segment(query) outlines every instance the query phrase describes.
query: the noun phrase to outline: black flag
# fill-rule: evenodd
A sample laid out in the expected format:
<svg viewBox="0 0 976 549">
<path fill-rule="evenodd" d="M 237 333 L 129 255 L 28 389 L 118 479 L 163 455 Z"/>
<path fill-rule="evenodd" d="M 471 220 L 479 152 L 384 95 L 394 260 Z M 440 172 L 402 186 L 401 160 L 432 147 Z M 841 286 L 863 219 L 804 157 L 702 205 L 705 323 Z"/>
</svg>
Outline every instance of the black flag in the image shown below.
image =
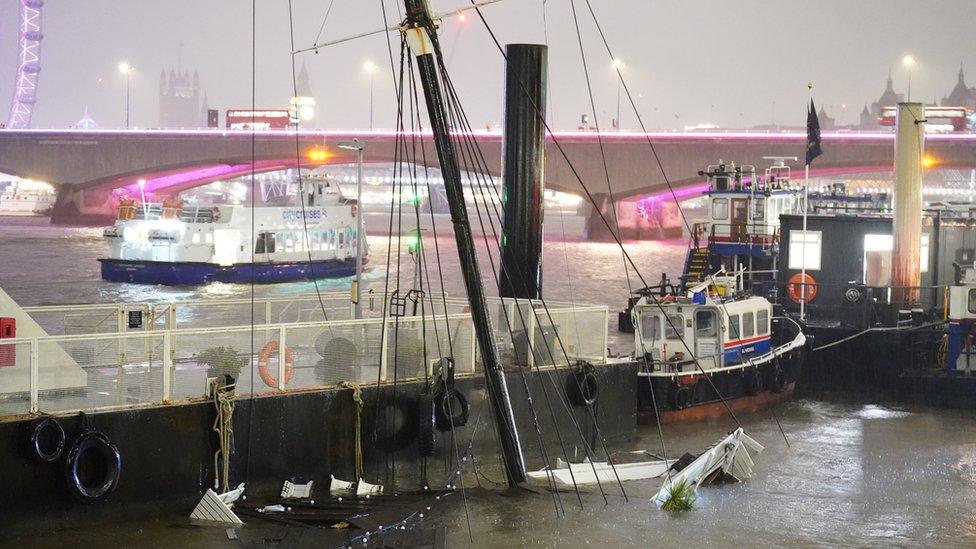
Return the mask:
<svg viewBox="0 0 976 549">
<path fill-rule="evenodd" d="M 819 119 L 812 99 L 811 98 L 807 119 L 807 132 L 806 155 L 805 165 L 810 165 L 814 159 L 822 154 L 821 141 L 821 133 Z"/>
</svg>

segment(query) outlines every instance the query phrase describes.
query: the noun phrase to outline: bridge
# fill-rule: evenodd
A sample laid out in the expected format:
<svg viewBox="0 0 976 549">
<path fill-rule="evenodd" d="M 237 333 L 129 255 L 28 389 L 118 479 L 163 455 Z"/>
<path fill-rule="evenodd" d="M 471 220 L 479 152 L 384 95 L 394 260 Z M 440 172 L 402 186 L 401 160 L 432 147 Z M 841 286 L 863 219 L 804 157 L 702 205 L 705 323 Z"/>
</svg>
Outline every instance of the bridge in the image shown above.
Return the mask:
<svg viewBox="0 0 976 549">
<path fill-rule="evenodd" d="M 398 135 L 388 131 L 266 131 L 253 134 L 246 132 L 223 130 L 0 130 L 0 172 L 48 182 L 58 187 L 58 198 L 52 221 L 103 223 L 114 215 L 113 189 L 134 188 L 138 180 L 144 179 L 147 192 L 166 195 L 221 179 L 291 167 L 354 163 L 351 153 L 338 148 L 339 142 L 358 138 L 366 144 L 366 162 L 385 163 L 394 162 Z M 608 195 L 608 175 L 614 198 L 625 203 L 667 191 L 665 174 L 673 186 L 690 194 L 701 181 L 696 172 L 720 159 L 765 167 L 764 156 L 804 156 L 806 135 L 802 133 L 703 132 L 697 133 L 559 132 L 547 138 L 546 186 L 551 189 L 583 195 L 580 180 L 605 208 Z M 815 163 L 811 176 L 835 175 L 890 170 L 893 160 L 893 133 L 823 133 L 824 153 Z M 928 136 L 926 150 L 941 167 L 976 167 L 976 134 L 940 134 Z M 500 176 L 502 136 L 497 132 L 476 132 L 473 136 L 483 152 L 489 173 Z M 415 135 L 427 163 L 436 168 L 436 156 L 429 133 Z M 657 156 L 653 154 L 648 142 L 653 143 Z M 599 151 L 605 151 L 606 165 Z"/>
</svg>

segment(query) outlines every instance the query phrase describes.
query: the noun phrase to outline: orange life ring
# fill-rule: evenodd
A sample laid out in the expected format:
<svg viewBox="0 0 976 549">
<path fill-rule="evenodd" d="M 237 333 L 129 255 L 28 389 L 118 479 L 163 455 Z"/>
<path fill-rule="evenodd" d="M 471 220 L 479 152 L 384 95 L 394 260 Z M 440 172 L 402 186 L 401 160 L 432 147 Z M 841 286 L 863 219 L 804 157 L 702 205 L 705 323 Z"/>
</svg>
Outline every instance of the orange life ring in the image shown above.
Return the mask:
<svg viewBox="0 0 976 549">
<path fill-rule="evenodd" d="M 818 286 L 816 280 L 809 274 L 797 273 L 790 277 L 787 286 L 787 293 L 790 299 L 796 303 L 800 303 L 804 301 L 804 297 L 803 293 L 805 287 L 805 301 L 808 303 L 813 301 L 817 297 L 818 291 Z"/>
<path fill-rule="evenodd" d="M 268 387 L 277 388 L 278 384 L 276 377 L 272 376 L 269 371 L 269 360 L 271 355 L 278 353 L 278 342 L 275 340 L 271 340 L 262 348 L 259 354 L 258 366 L 261 379 Z M 285 384 L 291 381 L 294 371 L 294 359 L 292 350 L 286 345 L 284 349 L 285 363 Z"/>
</svg>

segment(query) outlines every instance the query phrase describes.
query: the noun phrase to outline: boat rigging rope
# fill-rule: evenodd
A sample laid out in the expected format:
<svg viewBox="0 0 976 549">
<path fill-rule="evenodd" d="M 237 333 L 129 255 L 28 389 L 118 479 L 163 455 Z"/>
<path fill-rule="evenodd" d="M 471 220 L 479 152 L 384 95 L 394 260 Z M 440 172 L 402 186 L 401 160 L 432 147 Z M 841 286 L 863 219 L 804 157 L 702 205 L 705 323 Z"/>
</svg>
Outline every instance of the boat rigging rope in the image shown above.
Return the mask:
<svg viewBox="0 0 976 549">
<path fill-rule="evenodd" d="M 357 480 L 363 478 L 364 469 L 363 464 L 363 457 L 361 439 L 361 420 L 364 403 L 362 396 L 362 389 L 359 383 L 348 381 L 343 381 L 338 387 L 342 389 L 350 389 L 352 392 L 352 399 L 355 405 L 356 413 L 354 442 L 355 446 L 355 471 Z"/>
<path fill-rule="evenodd" d="M 218 448 L 214 455 L 214 487 L 222 493 L 229 491 L 230 458 L 232 451 L 233 429 L 233 416 L 236 397 L 235 384 L 220 386 L 215 381 L 211 386 L 216 413 L 213 429 L 218 435 Z"/>
<path fill-rule="evenodd" d="M 467 152 L 472 158 L 470 163 L 477 163 L 476 174 L 481 174 L 488 173 L 487 163 L 474 135 L 469 122 L 460 106 L 456 91 L 448 75 L 445 85 L 450 93 L 447 95 L 452 99 L 453 103 L 457 105 L 461 127 L 460 136 L 464 138 L 464 144 L 467 145 Z M 579 424 L 565 400 L 564 396 L 561 390 L 554 380 L 552 371 L 546 371 L 547 377 L 550 383 L 555 389 L 557 395 L 563 407 L 572 420 L 574 425 L 581 440 L 588 459 L 590 458 L 585 437 Z M 493 199 L 486 202 L 492 206 L 495 213 L 494 218 L 501 222 L 501 214 L 498 209 L 498 204 L 501 201 L 496 190 L 493 185 L 486 185 L 491 192 Z M 601 433 L 600 438 L 609 463 L 614 472 L 618 484 L 625 499 L 627 499 L 626 493 L 616 473 L 616 468 L 613 463 L 604 439 Z M 572 365 L 569 361 L 569 354 L 558 331 L 555 334 L 556 340 L 559 344 L 563 354 L 567 358 L 567 362 L 571 367 Z M 541 298 L 540 302 L 551 325 L 555 325 L 555 321 L 546 301 Z M 544 336 L 543 343 L 547 352 L 554 365 L 557 363 L 552 348 Z M 492 228 L 493 236 L 496 242 L 496 246 L 500 246 L 500 240 L 495 229 L 493 218 L 489 216 L 489 224 Z M 527 326 L 521 307 L 518 307 L 518 298 L 513 298 L 516 303 L 516 309 L 523 326 Z M 586 408 L 593 423 L 599 434 L 599 427 L 592 409 Z M 543 325 L 538 312 L 534 307 L 530 307 L 538 325 Z M 506 316 L 506 323 L 510 333 L 512 332 L 511 321 L 507 315 L 507 309 L 502 309 Z M 479 176 L 476 180 L 481 188 L 482 195 L 486 194 L 484 191 L 484 183 L 482 177 Z M 515 264 L 515 268 L 519 274 L 519 278 L 524 281 L 521 266 Z M 606 495 L 597 475 L 597 481 L 606 502 Z M 536 362 L 536 375 L 540 376 L 544 375 Z M 493 266 L 492 272 L 495 277 L 496 287 L 498 283 L 497 274 Z M 496 40 L 496 44 L 502 53 L 503 57 L 505 56 L 504 52 Z M 491 250 L 491 246 L 488 246 L 489 258 L 492 259 Z M 482 220 L 482 228 L 487 240 L 487 232 L 484 228 Z M 501 268 L 507 271 L 507 267 L 503 263 Z M 535 349 L 530 347 L 529 352 L 535 353 Z M 478 203 L 476 203 L 476 209 L 479 213 L 480 220 L 480 209 L 477 209 Z M 514 279 L 511 273 L 507 273 L 510 278 Z M 490 34 L 492 34 L 490 27 L 487 27 Z M 549 395 L 544 389 L 544 396 Z M 481 21 L 485 22 L 483 16 Z M 463 154 L 466 149 L 462 149 Z M 487 212 L 488 205 L 485 206 Z M 572 477 L 572 471 L 570 471 Z"/>
<path fill-rule="evenodd" d="M 917 326 L 874 327 L 866 329 L 862 331 L 834 342 L 828 343 L 812 349 L 813 352 L 824 350 L 847 342 L 872 332 L 886 332 L 913 331 L 925 329 L 943 325 L 946 323 L 942 321 L 938 321 Z"/>
<path fill-rule="evenodd" d="M 484 224 L 480 201 L 474 202 L 486 247 L 496 288 L 500 287 L 498 273 L 492 252 L 493 247 L 500 249 L 500 239 L 495 226 L 495 219 L 501 224 L 501 215 L 498 209 L 500 201 L 495 185 L 485 181 L 488 171 L 487 164 L 458 98 L 456 90 L 447 74 L 444 79 L 451 107 L 452 123 L 459 129 L 458 134 L 462 144 L 461 153 L 466 165 L 473 168 L 479 192 L 483 199 L 487 197 L 484 206 L 491 230 L 490 234 L 495 242 L 494 247 L 489 241 L 489 233 Z M 588 458 L 590 454 L 585 435 L 574 414 L 567 404 L 561 391 L 552 378 L 552 372 L 547 372 L 550 383 L 554 388 L 565 411 L 572 421 Z M 542 389 L 544 398 L 555 427 L 558 441 L 566 460 L 570 461 L 569 454 L 555 419 L 555 413 L 551 403 L 551 399 L 543 377 Z M 503 306 L 502 310 L 506 327 L 512 340 L 515 340 L 513 321 L 508 313 L 507 308 Z M 518 298 L 508 298 L 513 300 L 522 326 L 529 327 Z M 591 458 L 591 465 L 594 469 L 594 475 L 605 502 L 609 502 Z M 575 472 L 569 470 L 581 509 L 584 505 L 575 480 Z M 553 364 L 558 363 L 544 336 L 543 342 L 549 352 L 549 356 Z M 500 267 L 513 281 L 517 278 L 511 273 L 505 263 L 501 262 Z M 534 355 L 538 348 L 531 343 L 526 350 L 526 363 L 530 352 Z M 518 279 L 523 281 L 523 291 L 525 287 L 521 266 L 516 265 L 519 275 Z M 528 394 L 528 383 L 521 368 L 519 371 Z M 541 368 L 536 360 L 536 377 L 542 377 Z M 496 214 L 492 217 L 488 210 L 489 204 Z M 554 490 L 559 495 L 554 486 L 555 478 L 549 478 Z M 548 471 L 552 468 L 547 458 L 545 462 Z M 543 326 L 538 317 L 538 313 L 534 313 L 539 326 Z M 621 491 L 626 500 L 626 494 L 621 484 Z M 557 499 L 557 505 L 561 510 L 561 502 Z M 561 341 L 558 330 L 555 337 Z M 538 300 L 546 307 L 545 300 Z M 550 316 L 550 323 L 555 324 Z M 530 400 L 530 408 L 534 410 Z M 608 452 L 608 462 L 610 457 Z"/>
<path fill-rule="evenodd" d="M 294 129 L 295 143 L 295 155 L 299 200 L 302 213 L 303 239 L 307 254 L 309 277 L 313 283 L 318 302 L 325 322 L 329 323 L 329 319 L 326 307 L 315 271 L 315 265 L 313 261 L 311 241 L 309 234 L 306 210 L 306 199 L 304 182 L 302 177 L 301 146 L 297 122 Z M 294 20 L 292 4 L 292 0 L 288 0 L 289 31 L 291 52 L 295 52 L 295 43 Z M 296 53 L 291 53 L 291 69 L 293 97 L 298 97 L 296 63 Z M 330 335 L 335 339 L 335 331 L 332 325 L 328 324 Z M 253 251 L 256 237 L 252 230 L 252 241 L 251 246 Z M 256 201 L 256 197 L 252 194 L 251 198 L 252 208 Z M 357 242 L 365 242 L 361 235 L 357 235 Z M 284 345 L 280 345 L 280 354 L 285 352 Z M 357 247 L 356 253 L 361 255 L 363 251 Z M 356 215 L 363 215 L 360 211 Z M 253 224 L 253 211 L 252 213 L 252 226 Z"/>
</svg>

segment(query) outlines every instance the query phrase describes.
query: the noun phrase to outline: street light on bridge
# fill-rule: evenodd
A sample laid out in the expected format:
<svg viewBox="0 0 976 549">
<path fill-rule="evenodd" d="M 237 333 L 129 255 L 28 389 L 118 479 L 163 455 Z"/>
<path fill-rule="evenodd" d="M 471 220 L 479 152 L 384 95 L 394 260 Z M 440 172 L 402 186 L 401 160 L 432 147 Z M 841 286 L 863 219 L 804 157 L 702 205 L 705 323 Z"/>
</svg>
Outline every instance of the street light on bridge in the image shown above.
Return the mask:
<svg viewBox="0 0 976 549">
<path fill-rule="evenodd" d="M 911 55 L 905 55 L 902 60 L 902 65 L 907 69 L 908 73 L 907 100 L 911 102 L 911 86 L 912 70 L 915 66 L 916 62 L 915 58 Z"/>
<path fill-rule="evenodd" d="M 378 65 L 368 59 L 363 66 L 365 72 L 369 75 L 370 83 L 369 108 L 369 129 L 373 131 L 374 125 L 374 76 L 378 68 Z"/>
<path fill-rule="evenodd" d="M 130 125 L 130 77 L 135 68 L 127 62 L 124 61 L 119 63 L 118 68 L 119 72 L 124 75 L 124 96 L 125 127 L 128 129 Z"/>
<path fill-rule="evenodd" d="M 626 65 L 620 58 L 614 58 L 612 61 L 612 67 L 617 74 L 617 95 L 616 116 L 615 123 L 617 131 L 621 129 L 621 99 L 622 77 L 622 72 Z"/>
</svg>

